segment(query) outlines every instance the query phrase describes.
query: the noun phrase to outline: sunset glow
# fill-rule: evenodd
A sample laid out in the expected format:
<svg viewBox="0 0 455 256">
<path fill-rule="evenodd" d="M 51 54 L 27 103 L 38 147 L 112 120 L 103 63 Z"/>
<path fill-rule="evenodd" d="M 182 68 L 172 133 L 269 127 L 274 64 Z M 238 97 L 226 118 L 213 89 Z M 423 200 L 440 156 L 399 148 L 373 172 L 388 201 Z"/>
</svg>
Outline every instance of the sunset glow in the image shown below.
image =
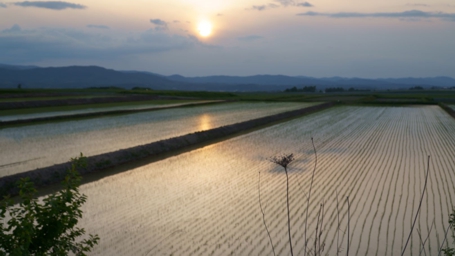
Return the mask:
<svg viewBox="0 0 455 256">
<path fill-rule="evenodd" d="M 455 71 L 455 50 L 453 52 L 455 11 L 453 0 L 423 0 L 415 2 L 404 0 L 386 0 L 378 2 L 355 0 L 348 0 L 338 3 L 327 0 L 255 0 L 207 1 L 199 0 L 109 1 L 69 0 L 55 1 L 14 1 L 0 0 L 0 48 L 9 50 L 0 51 L 0 63 L 6 64 L 49 66 L 94 65 L 120 70 L 139 70 L 166 75 L 177 74 L 191 76 L 277 74 L 297 76 L 331 77 L 337 76 L 371 78 L 386 77 L 422 77 L 451 76 Z M 436 47 L 427 47 L 436 43 Z M 197 58 L 197 62 L 189 61 Z"/>
<path fill-rule="evenodd" d="M 199 33 L 202 37 L 207 37 L 211 35 L 212 33 L 212 24 L 208 21 L 203 21 L 198 24 L 198 29 L 197 29 Z"/>
</svg>

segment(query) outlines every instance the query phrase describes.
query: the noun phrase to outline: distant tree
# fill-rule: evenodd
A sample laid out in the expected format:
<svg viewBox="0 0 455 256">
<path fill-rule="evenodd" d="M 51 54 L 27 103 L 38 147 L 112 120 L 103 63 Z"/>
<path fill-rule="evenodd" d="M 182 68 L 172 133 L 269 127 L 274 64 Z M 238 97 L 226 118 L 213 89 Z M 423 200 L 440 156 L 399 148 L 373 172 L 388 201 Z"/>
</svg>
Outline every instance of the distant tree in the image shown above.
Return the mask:
<svg viewBox="0 0 455 256">
<path fill-rule="evenodd" d="M 72 165 L 63 183 L 64 189 L 54 194 L 49 195 L 42 200 L 36 198 L 36 190 L 32 182 L 27 178 L 23 179 L 18 182 L 19 190 L 19 204 L 15 206 L 13 201 L 7 197 L 0 203 L 0 255 L 68 255 L 70 252 L 76 255 L 86 255 L 98 242 L 100 238 L 96 235 L 89 235 L 89 239 L 84 239 L 78 242 L 80 236 L 85 235 L 85 230 L 76 227 L 78 221 L 82 216 L 81 205 L 86 202 L 87 197 L 79 193 L 78 187 L 81 179 L 76 169 L 85 165 L 85 159 L 82 155 L 78 158 L 74 159 Z M 6 216 L 10 217 L 6 222 Z"/>
<path fill-rule="evenodd" d="M 316 86 L 306 86 L 301 89 L 305 92 L 316 92 Z"/>
<path fill-rule="evenodd" d="M 19 83 L 17 86 L 18 89 L 22 89 L 22 85 Z"/>
<path fill-rule="evenodd" d="M 316 86 L 305 86 L 300 89 L 298 89 L 295 85 L 294 87 L 286 89 L 285 88 L 285 92 L 316 92 Z"/>
<path fill-rule="evenodd" d="M 285 92 L 297 92 L 298 90 L 296 86 L 293 87 L 289 89 L 285 89 Z"/>
<path fill-rule="evenodd" d="M 420 86 L 417 86 L 409 88 L 409 90 L 423 90 L 424 88 Z"/>
<path fill-rule="evenodd" d="M 134 87 L 130 90 L 142 90 L 149 91 L 153 89 L 146 87 L 145 87 Z"/>
<path fill-rule="evenodd" d="M 333 88 L 327 88 L 326 87 L 325 92 L 344 92 L 345 90 L 344 88 L 340 87 L 337 87 Z"/>
<path fill-rule="evenodd" d="M 347 90 L 350 92 L 368 92 L 372 90 L 369 89 L 359 89 L 352 87 L 351 87 Z"/>
<path fill-rule="evenodd" d="M 88 89 L 101 89 L 105 90 L 103 89 L 108 90 L 112 89 L 119 90 L 124 90 L 124 88 L 116 86 L 102 86 L 98 87 L 88 87 Z"/>
</svg>

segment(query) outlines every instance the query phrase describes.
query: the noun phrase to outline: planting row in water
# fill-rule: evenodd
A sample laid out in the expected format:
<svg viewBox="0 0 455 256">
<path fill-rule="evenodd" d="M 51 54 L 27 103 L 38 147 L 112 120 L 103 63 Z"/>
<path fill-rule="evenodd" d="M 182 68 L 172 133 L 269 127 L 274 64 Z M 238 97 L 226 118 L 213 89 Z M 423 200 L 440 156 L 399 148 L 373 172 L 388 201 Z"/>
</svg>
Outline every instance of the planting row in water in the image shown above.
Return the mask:
<svg viewBox="0 0 455 256">
<path fill-rule="evenodd" d="M 272 255 L 272 248 L 263 225 L 258 199 L 258 173 L 261 172 L 261 195 L 266 219 L 277 255 L 290 255 L 287 234 L 286 196 L 286 178 L 282 168 L 268 161 L 269 157 L 285 153 L 294 153 L 296 159 L 288 166 L 290 182 L 291 229 L 295 255 L 304 255 L 304 228 L 307 199 L 315 157 L 310 137 L 314 137 L 318 161 L 309 211 L 308 232 L 311 248 L 316 235 L 315 228 L 321 203 L 325 203 L 325 218 L 321 229 L 327 255 L 346 254 L 347 240 L 347 204 L 345 198 L 349 195 L 351 203 L 350 255 L 399 255 L 408 234 L 424 183 L 427 160 L 427 155 L 431 155 L 429 183 L 412 241 L 405 255 L 436 255 L 443 240 L 448 217 L 453 201 L 455 175 L 453 171 L 455 139 L 452 135 L 455 130 L 455 121 L 437 106 L 414 107 L 337 107 L 262 129 L 218 143 L 156 162 L 82 186 L 81 191 L 89 197 L 81 224 L 88 232 L 100 234 L 100 245 L 95 248 L 94 255 L 124 254 L 149 255 Z M 340 229 L 337 233 L 337 192 L 339 196 Z M 423 240 L 430 235 L 423 253 L 419 233 Z"/>
</svg>

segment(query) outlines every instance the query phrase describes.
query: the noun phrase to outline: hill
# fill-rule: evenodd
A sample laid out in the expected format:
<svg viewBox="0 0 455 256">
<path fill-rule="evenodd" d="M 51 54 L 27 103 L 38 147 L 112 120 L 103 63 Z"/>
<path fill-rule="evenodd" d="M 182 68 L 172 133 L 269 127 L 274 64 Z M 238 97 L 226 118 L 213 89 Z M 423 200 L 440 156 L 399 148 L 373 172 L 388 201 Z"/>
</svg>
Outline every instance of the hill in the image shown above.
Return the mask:
<svg viewBox="0 0 455 256">
<path fill-rule="evenodd" d="M 407 89 L 413 86 L 420 86 L 425 88 L 438 87 L 442 88 L 455 87 L 455 79 L 448 77 L 420 78 L 400 78 L 372 79 L 336 77 L 324 78 L 315 78 L 303 76 L 268 75 L 240 76 L 224 76 L 186 77 L 179 75 L 165 76 L 149 72 L 135 71 L 118 71 L 96 66 L 51 67 L 45 68 L 33 66 L 19 66 L 0 64 L 0 88 L 16 88 L 19 83 L 24 88 L 77 88 L 100 87 L 121 87 L 127 89 L 138 87 L 145 87 L 157 90 L 211 91 L 245 91 L 281 91 L 291 87 L 316 86 L 318 91 L 331 87 L 336 87 L 377 90 L 396 89 Z"/>
</svg>

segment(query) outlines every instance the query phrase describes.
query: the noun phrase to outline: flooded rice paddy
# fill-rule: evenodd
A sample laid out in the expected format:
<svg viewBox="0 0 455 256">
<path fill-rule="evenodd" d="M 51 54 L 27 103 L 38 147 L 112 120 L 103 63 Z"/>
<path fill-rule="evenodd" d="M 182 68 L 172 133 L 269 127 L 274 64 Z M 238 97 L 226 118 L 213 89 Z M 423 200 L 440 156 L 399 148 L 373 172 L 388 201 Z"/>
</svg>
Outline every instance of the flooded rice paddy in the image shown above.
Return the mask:
<svg viewBox="0 0 455 256">
<path fill-rule="evenodd" d="M 261 196 L 266 219 L 277 255 L 289 255 L 287 236 L 286 191 L 285 175 L 282 168 L 271 163 L 266 158 L 285 153 L 294 153 L 297 159 L 289 165 L 292 237 L 295 255 L 303 255 L 306 200 L 315 158 L 311 142 L 314 137 L 318 160 L 309 212 L 308 238 L 310 246 L 314 240 L 318 213 L 321 202 L 325 205 L 323 228 L 324 254 L 336 255 L 337 248 L 346 254 L 348 210 L 345 197 L 350 197 L 350 251 L 352 255 L 399 255 L 407 237 L 423 188 L 428 155 L 431 155 L 429 182 L 415 231 L 406 255 L 418 255 L 421 250 L 418 232 L 424 237 L 432 230 L 425 248 L 426 254 L 435 255 L 444 238 L 444 233 L 455 197 L 455 136 L 455 121 L 438 106 L 416 107 L 338 107 L 270 127 L 160 161 L 84 185 L 81 189 L 89 198 L 83 207 L 84 216 L 80 224 L 90 233 L 96 233 L 102 238 L 94 250 L 93 255 L 274 255 L 263 223 L 258 201 L 258 179 L 261 172 Z M 339 197 L 340 233 L 337 229 L 337 192 Z"/>
<path fill-rule="evenodd" d="M 37 118 L 52 117 L 67 116 L 79 114 L 85 114 L 101 112 L 105 112 L 121 110 L 133 110 L 154 109 L 158 109 L 189 105 L 190 104 L 199 104 L 213 102 L 217 101 L 195 101 L 191 102 L 180 103 L 160 104 L 153 104 L 129 105 L 111 107 L 107 107 L 87 108 L 75 110 L 57 111 L 53 111 L 36 113 L 13 115 L 0 115 L 0 121 L 4 122 L 7 121 L 24 120 Z"/>
<path fill-rule="evenodd" d="M 149 143 L 160 140 L 235 123 L 287 111 L 307 107 L 315 104 L 309 103 L 227 103 L 221 104 L 163 110 L 97 118 L 48 123 L 14 127 L 0 129 L 0 177 L 69 161 L 69 159 L 76 156 L 81 152 L 87 156 L 100 154 Z"/>
</svg>

